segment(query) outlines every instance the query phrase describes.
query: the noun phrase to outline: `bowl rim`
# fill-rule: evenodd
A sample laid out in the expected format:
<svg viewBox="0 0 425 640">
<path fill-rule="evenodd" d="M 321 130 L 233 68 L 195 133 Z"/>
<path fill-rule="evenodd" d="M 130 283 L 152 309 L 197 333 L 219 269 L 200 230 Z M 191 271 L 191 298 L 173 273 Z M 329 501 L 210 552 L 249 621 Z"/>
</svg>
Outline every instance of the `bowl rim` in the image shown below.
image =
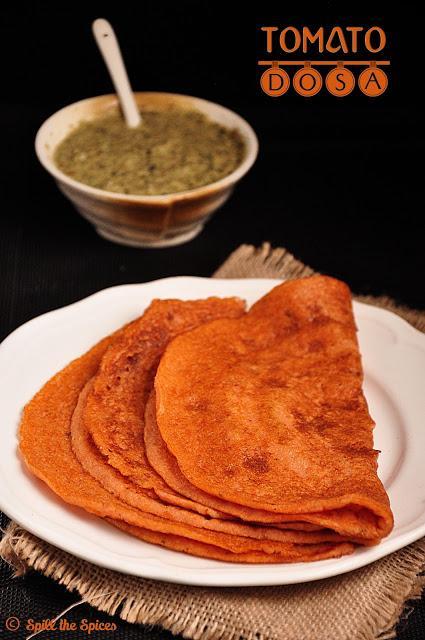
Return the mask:
<svg viewBox="0 0 425 640">
<path fill-rule="evenodd" d="M 64 183 L 68 186 L 98 199 L 109 200 L 119 200 L 123 202 L 161 204 L 195 197 L 206 196 L 217 191 L 231 187 L 247 173 L 254 163 L 258 154 L 258 139 L 251 125 L 241 116 L 236 112 L 218 103 L 195 96 L 180 93 L 148 91 L 140 92 L 135 91 L 135 96 L 158 96 L 184 98 L 216 107 L 226 112 L 237 120 L 236 126 L 243 135 L 246 148 L 246 156 L 234 171 L 217 181 L 185 191 L 157 195 L 127 194 L 100 189 L 85 184 L 72 178 L 59 169 L 53 161 L 49 158 L 45 149 L 45 141 L 46 132 L 52 120 L 61 113 L 75 106 L 107 99 L 115 99 L 118 104 L 118 98 L 116 94 L 104 94 L 83 99 L 69 104 L 50 115 L 38 129 L 35 139 L 35 149 L 37 157 L 44 168 L 57 180 Z"/>
</svg>

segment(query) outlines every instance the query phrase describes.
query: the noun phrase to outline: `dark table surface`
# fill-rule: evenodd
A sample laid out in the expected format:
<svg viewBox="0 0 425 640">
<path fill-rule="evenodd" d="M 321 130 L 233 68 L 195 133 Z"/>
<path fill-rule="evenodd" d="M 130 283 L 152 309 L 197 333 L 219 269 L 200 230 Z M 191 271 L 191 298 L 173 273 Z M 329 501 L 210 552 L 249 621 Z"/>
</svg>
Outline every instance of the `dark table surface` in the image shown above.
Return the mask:
<svg viewBox="0 0 425 640">
<path fill-rule="evenodd" d="M 422 167 L 416 160 L 424 150 L 421 106 L 413 87 L 414 66 L 408 64 L 416 40 L 396 17 L 356 13 L 356 24 L 385 23 L 389 35 L 392 77 L 387 95 L 371 100 L 357 94 L 340 101 L 327 95 L 306 101 L 295 96 L 274 100 L 260 94 L 255 60 L 263 54 L 256 41 L 258 25 L 288 22 L 275 7 L 250 15 L 248 10 L 223 23 L 208 2 L 183 1 L 166 10 L 156 2 L 143 3 L 144 18 L 157 27 L 156 36 L 148 29 L 134 26 L 134 4 L 107 12 L 127 46 L 125 50 L 131 75 L 137 78 L 140 57 L 144 60 L 144 87 L 200 95 L 238 110 L 257 129 L 261 150 L 257 163 L 230 200 L 208 224 L 202 235 L 184 246 L 160 250 L 141 250 L 115 245 L 100 238 L 56 189 L 50 177 L 39 167 L 33 153 L 34 132 L 45 118 L 63 105 L 85 96 L 109 92 L 111 88 L 92 44 L 88 24 L 105 10 L 64 8 L 48 2 L 41 8 L 8 6 L 1 24 L 1 41 L 11 44 L 16 63 L 13 72 L 5 69 L 0 116 L 3 126 L 3 187 L 0 241 L 0 304 L 1 338 L 32 317 L 79 299 L 105 287 L 177 275 L 209 276 L 240 243 L 261 244 L 264 240 L 286 248 L 316 269 L 343 279 L 358 293 L 388 294 L 400 302 L 418 308 L 424 307 L 422 278 L 424 272 Z M 0 568 L 0 637 L 26 637 L 23 631 L 12 634 L 2 628 L 7 616 L 51 618 L 78 598 L 36 573 L 13 580 L 4 562 Z M 425 639 L 425 600 L 421 601 L 398 630 L 398 640 Z M 120 622 L 113 638 L 167 638 L 172 636 L 158 629 L 136 627 Z M 84 604 L 66 615 L 71 620 L 108 618 Z M 328 22 L 355 22 L 351 15 L 342 18 L 329 2 Z M 27 52 L 18 51 L 16 42 L 27 39 Z M 291 17 L 299 25 L 308 21 L 305 16 Z M 228 62 L 238 60 L 238 74 Z M 81 36 L 76 47 L 74 33 L 79 30 Z M 156 59 L 155 70 L 145 61 Z M 51 29 L 52 24 L 61 24 L 61 29 Z M 186 52 L 176 58 L 174 51 Z"/>
</svg>

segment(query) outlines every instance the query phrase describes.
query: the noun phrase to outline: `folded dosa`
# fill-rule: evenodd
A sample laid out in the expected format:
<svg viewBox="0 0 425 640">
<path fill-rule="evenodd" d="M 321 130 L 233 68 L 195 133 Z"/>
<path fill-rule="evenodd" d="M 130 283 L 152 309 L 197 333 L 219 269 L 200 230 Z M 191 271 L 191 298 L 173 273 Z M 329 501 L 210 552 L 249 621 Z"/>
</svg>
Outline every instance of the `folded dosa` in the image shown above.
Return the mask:
<svg viewBox="0 0 425 640">
<path fill-rule="evenodd" d="M 112 342 L 103 357 L 97 373 L 86 385 L 80 394 L 72 419 L 71 428 L 73 450 L 84 469 L 100 482 L 105 489 L 133 507 L 171 520 L 214 531 L 258 539 L 286 542 L 313 543 L 345 540 L 325 527 L 319 533 L 304 523 L 289 523 L 284 528 L 249 526 L 241 522 L 229 521 L 229 515 L 173 491 L 150 465 L 145 452 L 144 431 L 145 402 L 153 382 L 159 356 L 173 336 L 216 316 L 240 316 L 243 311 L 240 302 L 233 299 L 210 299 L 205 301 L 191 301 L 183 302 L 171 300 L 155 301 L 138 321 L 120 333 Z M 95 445 L 100 432 L 100 441 L 108 445 L 103 451 Z M 121 470 L 126 469 L 126 476 Z"/>
<path fill-rule="evenodd" d="M 252 539 L 208 530 L 157 516 L 132 507 L 105 490 L 103 486 L 84 470 L 74 455 L 71 442 L 71 420 L 81 392 L 97 372 L 103 356 L 114 338 L 106 338 L 83 356 L 74 361 L 50 380 L 36 395 L 25 408 L 20 428 L 20 451 L 29 469 L 42 480 L 59 496 L 67 502 L 101 517 L 149 542 L 155 542 L 173 549 L 183 549 L 183 544 L 189 553 L 211 557 L 218 557 L 235 562 L 288 562 L 335 557 L 353 551 L 353 545 L 345 542 L 328 542 L 308 544 Z"/>
<path fill-rule="evenodd" d="M 205 493 L 237 505 L 279 514 L 288 514 L 330 527 L 342 534 L 378 541 L 391 530 L 393 523 L 388 497 L 377 475 L 377 453 L 373 448 L 373 425 L 362 390 L 363 376 L 349 289 L 343 282 L 324 276 L 315 276 L 281 284 L 259 301 L 242 318 L 217 320 L 175 338 L 168 346 L 160 362 L 155 380 L 157 423 L 161 437 L 188 482 Z"/>
</svg>

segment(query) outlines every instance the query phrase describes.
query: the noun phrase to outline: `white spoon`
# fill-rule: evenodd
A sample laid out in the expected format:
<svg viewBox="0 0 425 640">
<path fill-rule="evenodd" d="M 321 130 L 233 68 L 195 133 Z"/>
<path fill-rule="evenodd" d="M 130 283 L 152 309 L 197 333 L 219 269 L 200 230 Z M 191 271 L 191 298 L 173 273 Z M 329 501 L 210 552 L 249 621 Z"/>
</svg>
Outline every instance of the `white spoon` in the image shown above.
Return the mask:
<svg viewBox="0 0 425 640">
<path fill-rule="evenodd" d="M 129 81 L 127 73 L 122 57 L 119 45 L 113 29 L 108 21 L 100 18 L 94 21 L 92 27 L 93 33 L 98 46 L 108 69 L 119 99 L 127 126 L 132 127 L 137 127 L 141 122 L 141 118 Z"/>
</svg>

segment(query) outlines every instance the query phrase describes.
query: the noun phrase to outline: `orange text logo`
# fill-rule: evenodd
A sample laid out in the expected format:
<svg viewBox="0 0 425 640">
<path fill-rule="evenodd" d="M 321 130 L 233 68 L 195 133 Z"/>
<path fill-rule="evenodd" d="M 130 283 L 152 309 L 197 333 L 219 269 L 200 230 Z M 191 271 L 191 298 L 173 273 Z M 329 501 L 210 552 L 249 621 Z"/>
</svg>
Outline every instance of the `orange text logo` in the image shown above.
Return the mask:
<svg viewBox="0 0 425 640">
<path fill-rule="evenodd" d="M 324 86 L 329 94 L 336 97 L 347 97 L 358 87 L 361 93 L 371 98 L 381 96 L 388 88 L 388 77 L 383 67 L 390 66 L 390 61 L 381 59 L 376 54 L 384 52 L 387 41 L 385 31 L 378 26 L 364 27 L 360 26 L 334 27 L 328 31 L 323 27 L 313 30 L 307 27 L 300 28 L 289 26 L 281 29 L 276 26 L 263 26 L 261 29 L 265 53 L 273 55 L 272 59 L 258 61 L 259 66 L 266 67 L 260 78 L 260 85 L 263 92 L 272 97 L 279 97 L 285 94 L 292 86 L 296 93 L 304 97 L 312 97 L 320 93 Z M 280 58 L 280 54 L 295 54 L 303 54 L 303 59 Z M 365 54 L 366 59 L 358 59 L 358 53 Z M 334 58 L 329 58 L 327 54 L 332 54 Z"/>
</svg>

